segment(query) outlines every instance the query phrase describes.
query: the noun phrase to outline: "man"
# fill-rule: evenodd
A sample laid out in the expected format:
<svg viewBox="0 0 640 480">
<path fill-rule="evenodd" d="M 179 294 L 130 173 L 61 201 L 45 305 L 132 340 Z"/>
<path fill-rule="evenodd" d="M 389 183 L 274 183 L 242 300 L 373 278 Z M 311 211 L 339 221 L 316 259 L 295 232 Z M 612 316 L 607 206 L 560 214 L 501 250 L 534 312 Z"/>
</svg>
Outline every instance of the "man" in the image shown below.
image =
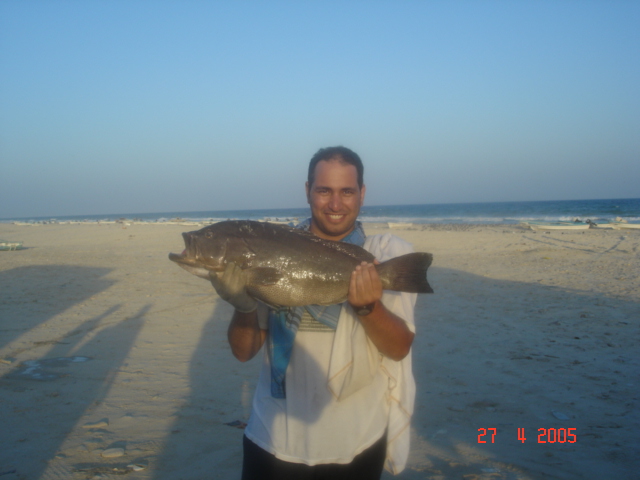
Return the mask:
<svg viewBox="0 0 640 480">
<path fill-rule="evenodd" d="M 403 470 L 408 452 L 408 429 L 415 394 L 409 353 L 414 338 L 413 313 L 416 294 L 383 291 L 375 266 L 364 261 L 352 274 L 347 303 L 328 307 L 312 306 L 275 310 L 258 303 L 245 292 L 243 272 L 234 264 L 229 264 L 223 274 L 211 276 L 212 283 L 222 298 L 236 307 L 228 332 L 228 338 L 233 354 L 242 362 L 252 359 L 266 342 L 263 365 L 254 399 L 252 415 L 245 431 L 244 446 L 243 479 L 379 479 L 384 466 L 393 473 Z M 312 217 L 299 226 L 326 240 L 350 242 L 365 247 L 381 261 L 412 251 L 410 244 L 388 234 L 366 238 L 357 218 L 365 196 L 362 162 L 356 153 L 344 147 L 332 147 L 319 150 L 310 162 L 306 193 Z"/>
</svg>

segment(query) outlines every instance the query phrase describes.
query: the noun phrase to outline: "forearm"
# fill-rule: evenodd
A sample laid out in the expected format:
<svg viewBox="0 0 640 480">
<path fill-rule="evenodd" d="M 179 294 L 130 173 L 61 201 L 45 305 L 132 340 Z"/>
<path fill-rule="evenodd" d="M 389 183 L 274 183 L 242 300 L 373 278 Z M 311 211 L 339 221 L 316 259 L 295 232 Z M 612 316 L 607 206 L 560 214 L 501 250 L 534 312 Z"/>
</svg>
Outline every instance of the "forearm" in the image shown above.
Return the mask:
<svg viewBox="0 0 640 480">
<path fill-rule="evenodd" d="M 266 336 L 266 331 L 261 329 L 259 325 L 257 310 L 247 313 L 240 312 L 235 310 L 232 319 L 228 328 L 228 341 L 234 356 L 243 363 L 253 358 L 258 352 L 264 343 Z"/>
<path fill-rule="evenodd" d="M 367 335 L 382 354 L 393 360 L 399 361 L 406 357 L 410 350 L 415 335 L 408 327 L 405 321 L 390 311 L 378 300 L 373 309 L 368 315 L 358 316 L 363 327 Z"/>
<path fill-rule="evenodd" d="M 409 353 L 414 336 L 403 319 L 388 310 L 381 302 L 383 294 L 382 285 L 374 264 L 363 262 L 352 272 L 348 296 L 348 301 L 355 310 L 374 304 L 373 309 L 366 315 L 358 316 L 367 335 L 382 354 L 396 361 L 402 360 Z"/>
</svg>

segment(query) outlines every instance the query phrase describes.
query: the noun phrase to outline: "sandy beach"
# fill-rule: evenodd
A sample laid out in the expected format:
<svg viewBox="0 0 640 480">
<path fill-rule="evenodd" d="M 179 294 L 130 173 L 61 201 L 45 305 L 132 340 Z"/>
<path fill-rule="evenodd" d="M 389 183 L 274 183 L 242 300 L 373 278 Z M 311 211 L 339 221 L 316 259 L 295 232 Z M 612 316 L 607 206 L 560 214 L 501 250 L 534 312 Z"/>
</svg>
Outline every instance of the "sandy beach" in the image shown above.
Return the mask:
<svg viewBox="0 0 640 480">
<path fill-rule="evenodd" d="M 167 254 L 183 250 L 181 232 L 198 228 L 181 224 L 82 224 L 0 225 L 0 239 L 24 242 L 24 250 L 0 252 L 0 479 L 11 480 L 120 478 L 165 480 L 234 479 L 240 478 L 242 422 L 247 421 L 260 358 L 242 365 L 232 357 L 225 336 L 232 308 L 218 298 L 210 284 L 183 271 L 168 260 Z M 436 258 L 428 276 L 436 294 L 418 297 L 413 362 L 418 389 L 409 465 L 398 479 L 500 479 L 640 479 L 640 230 L 534 231 L 518 226 L 419 225 L 391 230 Z M 368 225 L 368 235 L 391 231 L 382 225 Z"/>
</svg>

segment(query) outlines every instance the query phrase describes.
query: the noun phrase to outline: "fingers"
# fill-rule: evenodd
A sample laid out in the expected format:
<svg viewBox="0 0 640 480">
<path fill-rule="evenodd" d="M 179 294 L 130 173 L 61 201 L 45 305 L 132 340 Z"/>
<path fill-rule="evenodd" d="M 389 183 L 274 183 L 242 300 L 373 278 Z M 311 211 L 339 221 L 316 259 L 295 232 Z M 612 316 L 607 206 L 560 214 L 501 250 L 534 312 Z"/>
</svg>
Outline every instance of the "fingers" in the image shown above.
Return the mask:
<svg viewBox="0 0 640 480">
<path fill-rule="evenodd" d="M 357 277 L 362 280 L 361 284 L 363 291 L 370 291 L 375 293 L 379 290 L 381 293 L 382 288 L 380 279 L 377 271 L 375 267 L 375 264 L 363 262 L 360 267 L 362 275 Z"/>
<path fill-rule="evenodd" d="M 215 272 L 211 272 L 210 270 L 209 274 L 209 278 L 215 290 L 218 291 L 222 284 L 222 274 Z"/>
<path fill-rule="evenodd" d="M 234 295 L 244 290 L 246 281 L 244 272 L 235 263 L 231 262 L 226 265 L 224 272 L 210 272 L 209 277 L 213 286 L 219 294 L 224 298 Z"/>
<path fill-rule="evenodd" d="M 348 302 L 355 306 L 361 306 L 356 304 L 356 302 L 359 296 L 358 292 L 357 277 L 357 268 L 353 271 L 350 278 L 350 284 L 348 294 Z"/>
<path fill-rule="evenodd" d="M 228 263 L 223 271 L 219 272 L 209 271 L 209 277 L 213 286 L 217 289 L 222 286 L 229 285 L 229 280 L 232 274 L 232 270 L 234 265 L 233 263 Z"/>
<path fill-rule="evenodd" d="M 363 262 L 353 271 L 350 281 L 349 302 L 355 306 L 362 306 L 367 305 L 381 299 L 382 295 L 382 285 L 378 274 L 374 264 Z"/>
<path fill-rule="evenodd" d="M 225 271 L 218 273 L 210 272 L 209 276 L 213 286 L 220 297 L 234 306 L 239 312 L 250 312 L 255 310 L 257 306 L 257 302 L 246 291 L 247 274 L 239 266 L 232 262 L 226 264 Z"/>
<path fill-rule="evenodd" d="M 356 283 L 356 290 L 358 294 L 362 296 L 367 294 L 368 292 L 372 290 L 372 283 L 371 274 L 369 266 L 366 262 L 362 262 L 362 264 L 356 267 L 355 275 Z"/>
<path fill-rule="evenodd" d="M 242 284 L 242 277 L 241 275 L 242 271 L 235 263 L 231 262 L 226 265 L 225 270 L 223 276 L 223 280 L 227 287 L 230 293 L 236 293 L 245 286 Z"/>
</svg>

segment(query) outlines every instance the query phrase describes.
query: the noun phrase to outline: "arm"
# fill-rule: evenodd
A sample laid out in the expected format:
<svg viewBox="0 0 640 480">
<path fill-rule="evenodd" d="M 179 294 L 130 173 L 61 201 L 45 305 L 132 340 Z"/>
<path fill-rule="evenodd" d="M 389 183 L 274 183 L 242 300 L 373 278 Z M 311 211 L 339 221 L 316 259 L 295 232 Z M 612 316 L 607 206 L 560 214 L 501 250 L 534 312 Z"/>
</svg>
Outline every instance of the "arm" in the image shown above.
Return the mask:
<svg viewBox="0 0 640 480">
<path fill-rule="evenodd" d="M 227 333 L 228 341 L 234 356 L 243 363 L 253 358 L 258 352 L 264 343 L 267 331 L 260 328 L 258 320 L 258 310 L 247 313 L 235 310 Z"/>
<path fill-rule="evenodd" d="M 415 335 L 409 329 L 404 320 L 386 309 L 381 300 L 383 291 L 381 281 L 373 264 L 363 262 L 352 274 L 349 288 L 348 301 L 355 309 L 371 304 L 375 305 L 369 314 L 358 316 L 368 336 L 382 354 L 396 361 L 402 360 L 409 352 Z"/>
<path fill-rule="evenodd" d="M 261 330 L 259 322 L 259 315 L 265 313 L 263 307 L 259 305 L 257 301 L 246 293 L 246 274 L 235 263 L 230 262 L 221 273 L 210 273 L 210 281 L 220 297 L 235 307 L 234 313 L 228 329 L 227 336 L 233 355 L 242 362 L 246 362 L 255 356 L 265 341 L 266 335 L 266 330 Z"/>
</svg>

